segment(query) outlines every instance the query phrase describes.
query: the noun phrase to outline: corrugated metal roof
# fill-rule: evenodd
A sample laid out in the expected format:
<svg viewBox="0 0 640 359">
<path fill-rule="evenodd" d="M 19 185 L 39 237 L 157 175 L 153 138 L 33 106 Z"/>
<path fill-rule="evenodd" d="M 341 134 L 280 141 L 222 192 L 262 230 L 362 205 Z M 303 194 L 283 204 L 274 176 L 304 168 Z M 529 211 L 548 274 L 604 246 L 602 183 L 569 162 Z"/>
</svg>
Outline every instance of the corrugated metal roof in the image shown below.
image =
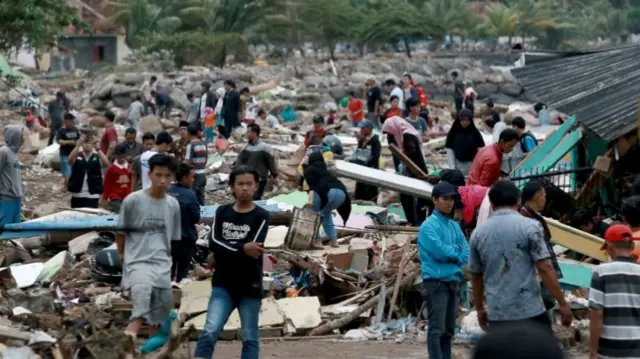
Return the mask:
<svg viewBox="0 0 640 359">
<path fill-rule="evenodd" d="M 611 50 L 547 61 L 512 70 L 513 75 L 520 80 L 526 92 L 533 94 L 538 100 L 545 103 L 551 108 L 569 114 L 575 114 L 582 125 L 607 141 L 612 141 L 636 128 L 636 118 L 640 88 L 640 46 L 636 45 Z"/>
</svg>

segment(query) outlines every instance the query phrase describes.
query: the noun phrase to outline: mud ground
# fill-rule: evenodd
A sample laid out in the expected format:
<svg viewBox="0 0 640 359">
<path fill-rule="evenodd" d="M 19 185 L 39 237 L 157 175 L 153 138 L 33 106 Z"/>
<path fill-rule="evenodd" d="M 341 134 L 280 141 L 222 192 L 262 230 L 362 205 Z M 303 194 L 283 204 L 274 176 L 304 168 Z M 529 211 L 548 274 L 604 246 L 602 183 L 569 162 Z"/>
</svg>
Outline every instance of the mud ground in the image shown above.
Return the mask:
<svg viewBox="0 0 640 359">
<path fill-rule="evenodd" d="M 387 341 L 352 342 L 338 341 L 308 341 L 278 341 L 262 342 L 260 358 L 287 358 L 340 359 L 421 359 L 428 358 L 426 344 L 411 342 L 396 343 Z M 228 359 L 240 359 L 241 342 L 220 342 L 216 349 L 215 358 Z M 455 346 L 453 359 L 471 359 L 472 349 L 464 346 Z M 581 352 L 577 349 L 572 349 L 567 352 L 567 359 L 588 359 L 588 353 Z M 188 347 L 183 348 L 181 358 L 192 358 L 196 342 L 191 342 Z"/>
</svg>

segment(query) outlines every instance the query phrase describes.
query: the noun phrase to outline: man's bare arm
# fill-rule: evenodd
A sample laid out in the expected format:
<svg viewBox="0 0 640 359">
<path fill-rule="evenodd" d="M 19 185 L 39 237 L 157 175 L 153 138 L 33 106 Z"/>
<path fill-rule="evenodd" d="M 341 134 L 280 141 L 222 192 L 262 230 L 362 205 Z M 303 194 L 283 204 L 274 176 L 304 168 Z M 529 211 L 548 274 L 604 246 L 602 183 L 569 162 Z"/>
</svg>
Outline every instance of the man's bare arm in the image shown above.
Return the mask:
<svg viewBox="0 0 640 359">
<path fill-rule="evenodd" d="M 483 278 L 482 274 L 476 273 L 471 273 L 472 289 L 472 294 L 473 304 L 476 311 L 480 311 L 484 310 L 484 285 Z"/>
<path fill-rule="evenodd" d="M 550 259 L 535 262 L 539 274 L 543 282 L 549 291 L 558 302 L 562 306 L 567 305 L 566 301 L 558 280 L 556 272 Z"/>
</svg>

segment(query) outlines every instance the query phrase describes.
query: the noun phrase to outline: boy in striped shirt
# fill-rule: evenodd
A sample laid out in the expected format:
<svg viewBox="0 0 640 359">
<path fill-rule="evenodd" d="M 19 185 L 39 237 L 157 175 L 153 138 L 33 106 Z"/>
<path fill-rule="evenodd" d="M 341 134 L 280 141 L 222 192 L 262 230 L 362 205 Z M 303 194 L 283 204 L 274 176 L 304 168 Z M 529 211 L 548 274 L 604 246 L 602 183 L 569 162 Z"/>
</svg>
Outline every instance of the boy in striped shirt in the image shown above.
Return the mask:
<svg viewBox="0 0 640 359">
<path fill-rule="evenodd" d="M 609 227 L 604 234 L 605 243 L 603 248 L 611 258 L 611 262 L 601 264 L 594 269 L 589 296 L 589 305 L 591 309 L 590 326 L 590 359 L 629 358 L 640 358 L 640 266 L 631 256 L 634 246 L 634 238 L 630 228 L 621 224 L 616 224 Z"/>
</svg>

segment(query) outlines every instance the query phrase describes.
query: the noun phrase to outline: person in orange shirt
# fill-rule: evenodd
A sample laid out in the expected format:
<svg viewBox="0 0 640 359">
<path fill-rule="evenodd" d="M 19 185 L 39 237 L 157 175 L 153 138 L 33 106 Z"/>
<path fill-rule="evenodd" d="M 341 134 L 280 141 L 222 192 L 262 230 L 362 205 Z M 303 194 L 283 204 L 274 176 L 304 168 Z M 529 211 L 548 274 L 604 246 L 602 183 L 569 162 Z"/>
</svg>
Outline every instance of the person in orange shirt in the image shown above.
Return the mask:
<svg viewBox="0 0 640 359">
<path fill-rule="evenodd" d="M 623 201 L 622 206 L 622 214 L 626 223 L 631 229 L 633 232 L 633 238 L 639 240 L 640 240 L 640 195 L 636 195 L 628 198 Z M 631 253 L 632 257 L 640 263 L 640 246 L 636 246 L 636 247 Z"/>
<path fill-rule="evenodd" d="M 391 107 L 385 112 L 384 119 L 382 122 L 383 123 L 385 122 L 383 121 L 392 117 L 397 116 L 402 117 L 402 111 L 399 106 L 399 98 L 396 96 L 391 96 L 389 100 L 391 104 Z"/>
<path fill-rule="evenodd" d="M 204 129 L 205 135 L 205 144 L 208 144 L 214 142 L 215 132 L 215 122 L 216 114 L 214 110 L 208 106 L 205 110 L 205 116 L 204 123 L 205 131 Z"/>
<path fill-rule="evenodd" d="M 363 101 L 355 97 L 355 93 L 350 91 L 349 96 L 349 103 L 347 108 L 348 110 L 348 117 L 352 122 L 353 127 L 360 127 L 360 124 L 364 118 L 364 106 Z"/>
</svg>

